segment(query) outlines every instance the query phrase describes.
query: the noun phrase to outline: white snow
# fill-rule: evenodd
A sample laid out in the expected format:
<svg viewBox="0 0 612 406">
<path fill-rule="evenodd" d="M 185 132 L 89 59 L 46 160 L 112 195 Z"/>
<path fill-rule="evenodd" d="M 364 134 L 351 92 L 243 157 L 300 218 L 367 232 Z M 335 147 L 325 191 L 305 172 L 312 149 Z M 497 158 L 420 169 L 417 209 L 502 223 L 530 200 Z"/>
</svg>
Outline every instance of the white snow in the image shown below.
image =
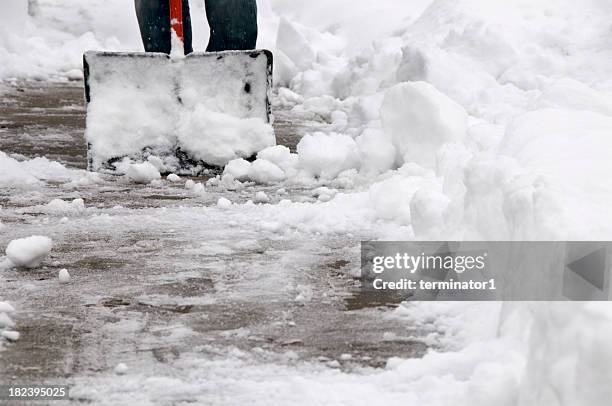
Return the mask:
<svg viewBox="0 0 612 406">
<path fill-rule="evenodd" d="M 250 173 L 250 178 L 256 182 L 264 184 L 271 183 L 276 183 L 281 181 L 285 179 L 285 173 L 278 166 L 271 162 L 264 159 L 259 158 L 253 162 Z"/>
<path fill-rule="evenodd" d="M 270 203 L 270 199 L 268 195 L 264 192 L 262 191 L 258 191 L 260 192 L 257 192 L 254 198 L 254 202 L 256 203 L 260 203 L 265 204 Z"/>
<path fill-rule="evenodd" d="M 225 198 L 220 198 L 217 203 L 217 207 L 221 208 L 222 209 L 226 209 L 231 208 L 232 204 L 232 203 L 229 199 Z"/>
<path fill-rule="evenodd" d="M 244 181 L 249 179 L 251 175 L 251 171 L 252 167 L 251 163 L 241 158 L 240 159 L 236 159 L 229 162 L 224 169 L 224 175 L 230 175 L 235 179 L 239 181 Z"/>
<path fill-rule="evenodd" d="M 14 240 L 9 243 L 6 249 L 6 255 L 13 265 L 17 267 L 32 268 L 36 268 L 40 266 L 42 262 L 51 252 L 53 245 L 52 241 L 49 237 L 43 236 L 32 236 L 30 237 Z"/>
<path fill-rule="evenodd" d="M 435 167 L 437 151 L 446 143 L 463 141 L 467 133 L 468 115 L 462 107 L 429 84 L 424 82 L 408 82 L 396 85 L 386 92 L 380 111 L 383 128 L 390 137 L 399 156 L 397 161 L 401 164 L 408 162 L 414 162 L 426 167 Z"/>
<path fill-rule="evenodd" d="M 201 196 L 207 193 L 204 185 L 201 183 L 196 183 L 191 190 L 193 194 Z"/>
<path fill-rule="evenodd" d="M 0 302 L 0 313 L 13 313 L 15 310 L 13 306 L 6 302 Z"/>
<path fill-rule="evenodd" d="M 71 181 L 78 182 L 83 177 L 87 175 L 85 171 L 69 169 L 57 162 L 51 161 L 46 158 L 36 158 L 29 160 L 18 160 L 0 151 L 0 187 L 25 188 L 33 189 L 39 186 L 44 182 L 49 181 L 65 183 Z"/>
<path fill-rule="evenodd" d="M 65 284 L 69 283 L 71 279 L 71 277 L 67 269 L 61 269 L 58 274 L 58 278 L 60 283 Z"/>
<path fill-rule="evenodd" d="M 178 183 L 176 182 L 181 182 L 181 177 L 175 174 L 170 174 L 167 176 L 167 180 L 171 182 Z"/>
<path fill-rule="evenodd" d="M 152 181 L 162 179 L 159 171 L 154 165 L 149 162 L 130 164 L 126 171 L 125 176 L 130 180 L 137 183 L 146 184 L 152 182 Z"/>
<path fill-rule="evenodd" d="M 183 140 L 190 151 L 208 159 L 231 160 L 225 171 L 227 186 L 236 180 L 278 184 L 279 191 L 295 184 L 310 186 L 317 203 L 282 201 L 274 205 L 245 205 L 227 212 L 235 223 L 255 223 L 261 230 L 335 234 L 350 233 L 383 239 L 487 239 L 491 240 L 608 239 L 612 236 L 610 165 L 612 122 L 612 50 L 609 1 L 528 0 L 336 0 L 260 1 L 262 42 L 273 47 L 279 92 L 277 102 L 294 113 L 330 122 L 321 132 L 313 131 L 300 142 L 297 155 L 261 140 L 269 136 L 269 129 L 261 123 L 240 121 L 224 127 L 225 120 L 209 105 L 197 105 L 198 95 L 183 95 L 197 117 L 183 122 L 186 133 L 204 134 L 207 138 Z M 287 364 L 227 356 L 222 361 L 183 357 L 175 363 L 182 373 L 167 379 L 135 377 L 131 395 L 136 398 L 152 386 L 155 395 L 178 394 L 185 388 L 213 387 L 216 395 L 247 404 L 349 404 L 490 405 L 603 406 L 609 404 L 612 323 L 610 303 L 465 304 L 447 303 L 418 303 L 401 306 L 394 314 L 408 326 L 416 325 L 427 333 L 419 339 L 434 348 L 423 359 L 390 359 L 385 369 L 345 372 L 303 362 Z M 78 77 L 81 52 L 87 48 L 139 48 L 132 7 L 126 13 L 121 1 L 41 0 L 40 17 L 21 17 L 23 33 L 0 36 L 0 77 Z M 41 158 L 23 162 L 0 153 L 0 187 L 35 187 L 46 180 L 75 181 L 83 175 Z M 126 154 L 139 149 L 145 136 L 130 129 L 134 119 L 146 121 L 154 131 L 167 129 L 141 108 L 125 109 L 134 99 L 119 86 L 108 97 L 121 93 L 125 104 L 99 106 L 102 112 L 116 115 L 123 126 L 116 137 L 130 136 Z M 245 132 L 248 143 L 241 152 L 226 150 L 213 133 L 236 140 Z M 207 215 L 235 206 L 222 197 Z M 169 104 L 155 97 L 153 111 L 163 111 Z M 114 394 L 121 384 L 112 380 L 104 388 Z M 241 159 L 259 151 L 255 163 Z M 188 190 L 197 187 L 194 181 L 186 181 Z"/>
<path fill-rule="evenodd" d="M 299 158 L 299 167 L 310 175 L 327 179 L 332 179 L 338 176 L 343 171 L 359 167 L 359 155 L 356 143 L 352 137 L 342 134 L 330 133 L 332 134 L 319 133 L 315 133 L 304 136 L 298 145 L 297 150 Z"/>
<path fill-rule="evenodd" d="M 6 330 L 1 332 L 0 331 L 0 335 L 9 341 L 14 341 L 12 342 L 18 341 L 20 337 L 20 333 L 16 331 L 10 331 Z"/>
<path fill-rule="evenodd" d="M 29 207 L 23 210 L 24 212 L 41 213 L 57 216 L 71 216 L 83 214 L 86 209 L 85 204 L 83 199 L 79 198 L 71 201 L 67 201 L 62 199 L 55 199 L 44 205 Z"/>
<path fill-rule="evenodd" d="M 129 370 L 128 366 L 124 363 L 120 363 L 118 364 L 117 364 L 114 370 L 114 372 L 118 375 L 125 375 Z"/>
<path fill-rule="evenodd" d="M 19 338 L 19 333 L 12 330 L 15 324 L 10 317 L 15 311 L 13 306 L 7 302 L 0 301 L 0 335 L 9 341 L 17 341 Z M 0 340 L 0 352 L 2 349 L 2 340 Z"/>
<path fill-rule="evenodd" d="M 203 104 L 199 104 L 191 111 L 184 114 L 180 120 L 178 136 L 178 142 L 184 150 L 196 159 L 212 165 L 223 166 L 232 160 L 242 157 L 251 157 L 261 150 L 275 144 L 274 132 L 271 126 L 260 118 L 241 118 L 207 109 Z"/>
</svg>

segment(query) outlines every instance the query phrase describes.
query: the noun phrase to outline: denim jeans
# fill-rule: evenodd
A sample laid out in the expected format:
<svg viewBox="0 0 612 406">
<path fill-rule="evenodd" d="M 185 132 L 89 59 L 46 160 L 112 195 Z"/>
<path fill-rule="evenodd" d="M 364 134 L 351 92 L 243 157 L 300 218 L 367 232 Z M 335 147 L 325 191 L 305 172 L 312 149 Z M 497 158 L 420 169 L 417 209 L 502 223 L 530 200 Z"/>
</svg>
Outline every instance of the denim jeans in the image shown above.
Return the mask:
<svg viewBox="0 0 612 406">
<path fill-rule="evenodd" d="M 213 52 L 229 50 L 250 50 L 256 47 L 258 31 L 257 22 L 257 7 L 256 0 L 206 0 L 206 9 L 210 30 L 210 40 L 207 48 L 207 52 Z M 136 11 L 143 43 L 146 52 L 160 52 L 169 54 L 171 50 L 170 15 L 169 0 L 135 0 Z M 186 54 L 193 52 L 191 20 L 188 0 L 183 0 L 183 10 L 185 49 Z"/>
</svg>

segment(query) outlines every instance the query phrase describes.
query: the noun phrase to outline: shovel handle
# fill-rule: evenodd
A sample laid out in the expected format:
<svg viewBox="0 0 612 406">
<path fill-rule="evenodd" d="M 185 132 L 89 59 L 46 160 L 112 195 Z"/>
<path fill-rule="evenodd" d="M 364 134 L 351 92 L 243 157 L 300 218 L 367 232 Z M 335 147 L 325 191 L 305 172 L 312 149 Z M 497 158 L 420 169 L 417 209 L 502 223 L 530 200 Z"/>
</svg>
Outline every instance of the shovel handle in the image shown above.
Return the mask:
<svg viewBox="0 0 612 406">
<path fill-rule="evenodd" d="M 183 0 L 170 0 L 170 19 L 171 27 L 175 32 L 179 39 L 184 43 L 183 17 L 182 6 Z"/>
</svg>

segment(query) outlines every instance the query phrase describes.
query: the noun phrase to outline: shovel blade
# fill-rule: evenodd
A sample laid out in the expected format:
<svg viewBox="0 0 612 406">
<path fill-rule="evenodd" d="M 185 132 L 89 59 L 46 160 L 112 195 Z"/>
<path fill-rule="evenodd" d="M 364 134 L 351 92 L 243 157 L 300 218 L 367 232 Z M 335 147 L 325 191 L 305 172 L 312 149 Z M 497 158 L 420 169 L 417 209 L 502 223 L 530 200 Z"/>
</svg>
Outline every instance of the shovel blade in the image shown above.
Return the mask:
<svg viewBox="0 0 612 406">
<path fill-rule="evenodd" d="M 88 148 L 88 166 L 91 171 L 115 172 L 121 162 L 128 158 L 133 161 L 144 161 L 153 155 L 164 163 L 162 172 L 196 174 L 210 166 L 222 166 L 229 160 L 240 157 L 248 158 L 262 149 L 275 143 L 273 132 L 271 137 L 269 93 L 272 85 L 272 53 L 264 50 L 250 51 L 233 51 L 217 53 L 195 53 L 180 59 L 172 59 L 166 54 L 138 53 L 87 52 L 84 56 L 85 90 L 87 105 L 86 139 Z M 217 123 L 228 124 L 190 127 L 184 124 L 199 120 L 206 114 L 214 116 Z M 250 131 L 247 143 L 240 139 L 238 132 L 257 127 L 261 132 Z M 228 130 L 234 124 L 237 128 Z"/>
</svg>

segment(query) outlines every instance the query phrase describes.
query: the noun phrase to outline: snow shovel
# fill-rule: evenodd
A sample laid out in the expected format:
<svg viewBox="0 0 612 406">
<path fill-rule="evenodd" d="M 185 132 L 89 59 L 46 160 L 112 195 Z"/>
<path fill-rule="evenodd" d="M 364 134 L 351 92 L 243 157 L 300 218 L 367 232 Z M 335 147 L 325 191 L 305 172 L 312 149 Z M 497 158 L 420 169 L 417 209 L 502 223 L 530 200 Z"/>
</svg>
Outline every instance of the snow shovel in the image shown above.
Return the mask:
<svg viewBox="0 0 612 406">
<path fill-rule="evenodd" d="M 84 54 L 85 95 L 87 104 L 86 137 L 88 153 L 88 169 L 92 171 L 116 173 L 127 163 L 153 161 L 161 172 L 196 175 L 211 167 L 222 167 L 233 159 L 251 157 L 264 148 L 275 145 L 275 137 L 270 122 L 270 110 L 269 95 L 272 84 L 272 53 L 267 50 L 197 53 L 176 57 L 161 53 L 98 52 L 89 51 Z M 181 45 L 183 38 L 182 0 L 169 0 L 174 43 Z"/>
</svg>

